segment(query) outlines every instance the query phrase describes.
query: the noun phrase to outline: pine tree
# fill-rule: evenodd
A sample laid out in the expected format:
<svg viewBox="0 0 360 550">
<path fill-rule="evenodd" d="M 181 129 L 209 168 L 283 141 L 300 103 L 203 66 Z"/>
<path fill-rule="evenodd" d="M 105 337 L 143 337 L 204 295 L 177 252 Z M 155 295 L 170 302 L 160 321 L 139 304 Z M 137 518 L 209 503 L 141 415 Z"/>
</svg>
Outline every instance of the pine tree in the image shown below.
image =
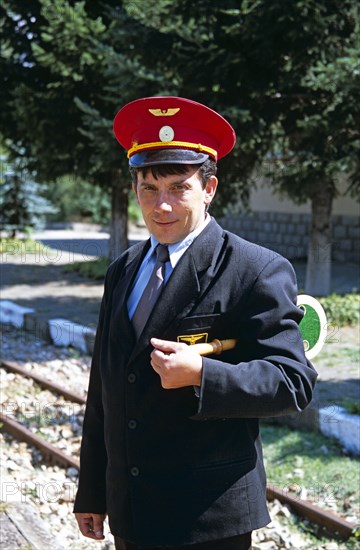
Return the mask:
<svg viewBox="0 0 360 550">
<path fill-rule="evenodd" d="M 331 246 L 330 237 L 331 207 L 338 190 L 338 181 L 345 172 L 350 179 L 353 194 L 359 190 L 359 89 L 359 18 L 356 0 L 344 0 L 340 6 L 338 0 L 299 0 L 295 2 L 284 0 L 227 0 L 221 3 L 208 0 L 132 0 L 96 2 L 69 0 L 34 0 L 28 3 L 3 1 L 5 17 L 2 66 L 8 86 L 0 90 L 3 107 L 0 116 L 4 135 L 23 148 L 31 169 L 35 167 L 42 180 L 73 173 L 107 187 L 112 194 L 113 225 L 111 246 L 114 256 L 126 247 L 126 220 L 129 184 L 125 157 L 112 136 L 112 121 L 117 109 L 129 101 L 145 95 L 177 94 L 200 101 L 214 108 L 229 119 L 234 126 L 238 137 L 235 151 L 220 164 L 219 204 L 223 207 L 249 195 L 249 189 L 256 184 L 252 175 L 265 165 L 271 165 L 271 183 L 278 192 L 287 194 L 296 202 L 312 201 L 313 225 L 309 254 L 307 292 L 324 295 L 329 291 Z M 325 255 L 320 266 L 317 256 L 321 250 Z"/>
<path fill-rule="evenodd" d="M 46 186 L 42 185 L 35 181 L 34 176 L 27 169 L 22 167 L 21 159 L 10 164 L 7 161 L 4 155 L 0 160 L 2 167 L 1 173 L 0 190 L 1 209 L 0 220 L 0 227 L 1 231 L 9 232 L 11 237 L 15 238 L 18 233 L 27 233 L 33 229 L 40 229 L 44 224 L 46 220 L 46 216 L 55 212 L 56 210 L 49 200 L 43 196 L 46 190 Z"/>
<path fill-rule="evenodd" d="M 34 0 L 29 5 L 19 1 L 3 2 L 5 44 L 1 62 L 7 86 L 0 91 L 0 99 L 8 107 L 0 112 L 4 136 L 13 143 L 14 150 L 22 146 L 30 170 L 34 169 L 44 181 L 50 182 L 63 175 L 73 174 L 87 181 L 102 185 L 112 197 L 112 215 L 110 253 L 113 259 L 127 247 L 127 218 L 128 196 L 131 189 L 126 157 L 112 134 L 112 121 L 119 108 L 135 97 L 159 93 L 159 77 L 152 68 L 144 69 L 134 54 L 130 44 L 142 27 L 131 14 L 131 3 L 129 13 L 121 2 L 108 0 L 107 4 L 58 0 L 49 4 L 48 0 Z"/>
<path fill-rule="evenodd" d="M 323 0 L 274 1 L 258 0 L 228 0 L 220 3 L 207 0 L 173 0 L 167 14 L 157 9 L 153 16 L 137 14 L 139 18 L 170 36 L 171 52 L 163 61 L 163 70 L 172 82 L 178 76 L 178 94 L 201 101 L 215 108 L 230 120 L 237 132 L 237 144 L 232 154 L 221 162 L 219 172 L 223 185 L 218 187 L 222 206 L 230 205 L 240 193 L 246 198 L 252 185 L 257 185 L 254 175 L 266 171 L 274 190 L 287 195 L 296 203 L 312 202 L 312 223 L 307 266 L 306 292 L 317 295 L 329 294 L 330 288 L 331 250 L 331 219 L 332 205 L 345 175 L 349 182 L 348 192 L 359 199 L 360 177 L 360 30 L 358 4 L 355 0 Z M 145 51 L 142 55 L 146 60 L 150 55 Z"/>
</svg>

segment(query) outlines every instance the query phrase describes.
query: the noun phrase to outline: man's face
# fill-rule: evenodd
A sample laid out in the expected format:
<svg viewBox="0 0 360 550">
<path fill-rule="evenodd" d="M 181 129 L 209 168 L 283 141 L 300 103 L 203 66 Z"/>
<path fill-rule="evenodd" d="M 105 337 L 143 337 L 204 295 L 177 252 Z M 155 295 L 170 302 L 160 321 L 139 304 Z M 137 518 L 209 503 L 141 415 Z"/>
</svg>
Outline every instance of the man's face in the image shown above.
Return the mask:
<svg viewBox="0 0 360 550">
<path fill-rule="evenodd" d="M 195 168 L 190 168 L 187 173 L 179 175 L 170 175 L 156 179 L 149 170 L 144 178 L 139 171 L 137 186 L 133 185 L 144 220 L 148 229 L 160 243 L 165 244 L 177 243 L 204 222 L 206 206 L 210 203 L 216 192 L 217 179 L 214 175 L 210 177 L 204 189 Z"/>
</svg>

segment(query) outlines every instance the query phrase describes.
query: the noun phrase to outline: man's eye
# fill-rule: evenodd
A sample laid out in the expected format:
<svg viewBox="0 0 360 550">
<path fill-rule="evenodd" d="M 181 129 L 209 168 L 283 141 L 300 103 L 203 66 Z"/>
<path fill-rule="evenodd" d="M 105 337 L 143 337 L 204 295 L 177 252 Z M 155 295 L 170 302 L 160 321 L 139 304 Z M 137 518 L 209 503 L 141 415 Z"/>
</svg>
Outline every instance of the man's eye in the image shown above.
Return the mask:
<svg viewBox="0 0 360 550">
<path fill-rule="evenodd" d="M 187 187 L 186 186 L 182 184 L 174 185 L 172 189 L 176 191 L 183 191 L 187 189 Z"/>
</svg>

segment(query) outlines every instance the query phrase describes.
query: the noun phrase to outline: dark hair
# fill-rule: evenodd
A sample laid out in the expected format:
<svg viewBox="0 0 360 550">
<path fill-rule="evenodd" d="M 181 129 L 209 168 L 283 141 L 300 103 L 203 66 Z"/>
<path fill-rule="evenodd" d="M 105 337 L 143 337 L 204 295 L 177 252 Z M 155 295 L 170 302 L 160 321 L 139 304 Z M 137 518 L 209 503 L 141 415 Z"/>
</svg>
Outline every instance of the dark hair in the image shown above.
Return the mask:
<svg viewBox="0 0 360 550">
<path fill-rule="evenodd" d="M 152 175 L 156 180 L 159 177 L 165 177 L 169 175 L 186 174 L 191 169 L 198 167 L 197 172 L 198 173 L 203 187 L 205 187 L 207 181 L 212 175 L 216 175 L 217 167 L 215 161 L 210 158 L 200 165 L 188 164 L 161 164 L 140 168 L 129 167 L 129 168 L 133 182 L 137 185 L 137 176 L 139 171 L 144 178 L 150 171 Z"/>
</svg>

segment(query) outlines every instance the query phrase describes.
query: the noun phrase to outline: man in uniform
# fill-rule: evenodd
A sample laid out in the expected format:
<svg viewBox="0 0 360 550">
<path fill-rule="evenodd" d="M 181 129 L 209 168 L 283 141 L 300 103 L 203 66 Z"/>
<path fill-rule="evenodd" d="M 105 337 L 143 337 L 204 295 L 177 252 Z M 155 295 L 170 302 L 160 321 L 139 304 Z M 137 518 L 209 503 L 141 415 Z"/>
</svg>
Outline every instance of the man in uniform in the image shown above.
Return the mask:
<svg viewBox="0 0 360 550">
<path fill-rule="evenodd" d="M 107 514 L 117 549 L 127 550 L 163 548 L 198 550 L 239 550 L 251 548 L 251 531 L 269 523 L 265 494 L 266 485 L 259 431 L 259 419 L 303 410 L 311 399 L 316 373 L 305 357 L 298 325 L 303 315 L 296 305 L 297 291 L 295 275 L 289 262 L 277 254 L 223 230 L 207 212 L 217 188 L 216 161 L 231 151 L 235 143 L 235 134 L 229 123 L 216 112 L 196 102 L 176 97 L 154 97 L 133 101 L 118 112 L 114 125 L 116 139 L 127 149 L 134 190 L 151 236 L 149 240 L 131 247 L 112 263 L 107 273 L 93 358 L 83 432 L 79 486 L 74 509 L 81 533 L 94 540 L 103 539 L 103 522 Z M 191 344 L 229 338 L 238 340 L 235 348 L 203 358 Z"/>
</svg>

